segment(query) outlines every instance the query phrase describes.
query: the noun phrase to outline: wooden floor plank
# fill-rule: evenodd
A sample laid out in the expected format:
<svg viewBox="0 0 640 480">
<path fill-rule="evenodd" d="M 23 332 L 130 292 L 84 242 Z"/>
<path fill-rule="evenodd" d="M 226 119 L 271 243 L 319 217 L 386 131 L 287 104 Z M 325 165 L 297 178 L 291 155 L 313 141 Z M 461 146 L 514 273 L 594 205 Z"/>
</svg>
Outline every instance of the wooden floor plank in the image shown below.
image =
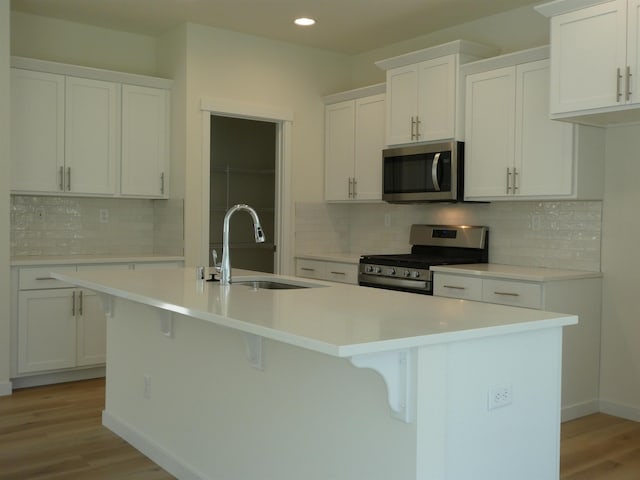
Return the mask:
<svg viewBox="0 0 640 480">
<path fill-rule="evenodd" d="M 18 390 L 12 396 L 0 397 L 0 480 L 176 480 L 124 441 L 101 425 L 101 414 L 104 407 L 104 378 L 78 382 Z M 562 424 L 561 433 L 561 480 L 640 480 L 640 423 L 602 414 L 595 414 Z"/>
</svg>

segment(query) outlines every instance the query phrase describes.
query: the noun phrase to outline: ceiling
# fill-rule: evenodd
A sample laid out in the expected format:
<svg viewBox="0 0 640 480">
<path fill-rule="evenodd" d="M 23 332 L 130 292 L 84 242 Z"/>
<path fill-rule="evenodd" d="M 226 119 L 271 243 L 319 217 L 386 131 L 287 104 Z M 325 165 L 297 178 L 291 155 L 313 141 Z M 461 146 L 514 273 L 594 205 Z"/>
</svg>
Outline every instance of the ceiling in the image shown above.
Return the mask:
<svg viewBox="0 0 640 480">
<path fill-rule="evenodd" d="M 191 22 L 265 37 L 297 44 L 351 54 L 359 53 L 426 34 L 432 31 L 467 22 L 475 19 L 539 2 L 539 0 L 11 0 L 12 10 L 73 21 L 118 30 L 156 36 L 184 22 Z M 318 23 L 312 27 L 298 27 L 292 24 L 293 19 L 302 16 L 314 17 Z"/>
</svg>

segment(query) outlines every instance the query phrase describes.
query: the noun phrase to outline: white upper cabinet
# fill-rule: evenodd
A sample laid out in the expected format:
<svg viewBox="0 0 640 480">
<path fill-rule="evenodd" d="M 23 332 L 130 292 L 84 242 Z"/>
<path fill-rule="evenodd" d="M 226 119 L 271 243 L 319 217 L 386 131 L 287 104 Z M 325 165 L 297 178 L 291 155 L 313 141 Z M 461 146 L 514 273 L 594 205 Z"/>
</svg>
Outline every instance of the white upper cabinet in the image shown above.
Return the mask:
<svg viewBox="0 0 640 480">
<path fill-rule="evenodd" d="M 114 83 L 82 78 L 66 77 L 65 140 L 65 164 L 63 184 L 67 192 L 82 194 L 114 195 L 116 191 L 116 172 L 118 156 L 118 126 L 120 98 L 120 85 Z"/>
<path fill-rule="evenodd" d="M 64 167 L 64 121 L 65 77 L 60 75 L 17 69 L 11 69 L 11 189 L 19 191 L 57 192 L 62 191 L 60 169 Z"/>
<path fill-rule="evenodd" d="M 458 69 L 461 64 L 496 54 L 495 50 L 489 47 L 464 41 L 457 41 L 376 62 L 379 67 L 385 69 L 387 73 L 386 145 L 396 145 L 435 141 L 462 137 L 462 133 L 458 127 L 457 111 L 458 107 Z"/>
<path fill-rule="evenodd" d="M 12 57 L 11 106 L 11 164 L 12 168 L 11 187 L 13 193 L 59 194 L 85 196 L 139 196 L 147 198 L 166 198 L 168 191 L 169 92 L 171 82 L 166 80 L 22 58 Z M 132 85 L 126 81 L 137 82 Z"/>
<path fill-rule="evenodd" d="M 601 125 L 630 121 L 640 118 L 640 80 L 639 76 L 640 36 L 638 21 L 640 14 L 640 0 L 614 0 L 604 2 L 600 0 L 561 0 L 535 7 L 541 14 L 551 17 L 551 43 L 550 114 L 555 118 Z"/>
<path fill-rule="evenodd" d="M 602 181 L 604 153 L 603 130 L 595 127 L 576 127 L 567 123 L 550 120 L 548 108 L 549 94 L 549 62 L 545 57 L 549 51 L 544 47 L 470 64 L 461 69 L 466 80 L 465 125 L 465 198 L 472 200 L 557 199 L 597 199 L 602 197 Z"/>
<path fill-rule="evenodd" d="M 150 197 L 160 197 L 167 196 L 168 175 L 169 171 L 168 161 L 169 109 L 169 96 L 167 91 L 162 89 L 127 85 L 122 86 L 122 148 L 121 191 L 123 195 L 128 195 Z"/>
<path fill-rule="evenodd" d="M 382 200 L 382 151 L 384 147 L 385 105 L 385 93 L 378 93 L 358 98 L 345 100 L 325 106 L 325 201 L 369 201 Z M 384 90 L 384 85 L 328 96 L 326 102 L 346 96 Z"/>
</svg>

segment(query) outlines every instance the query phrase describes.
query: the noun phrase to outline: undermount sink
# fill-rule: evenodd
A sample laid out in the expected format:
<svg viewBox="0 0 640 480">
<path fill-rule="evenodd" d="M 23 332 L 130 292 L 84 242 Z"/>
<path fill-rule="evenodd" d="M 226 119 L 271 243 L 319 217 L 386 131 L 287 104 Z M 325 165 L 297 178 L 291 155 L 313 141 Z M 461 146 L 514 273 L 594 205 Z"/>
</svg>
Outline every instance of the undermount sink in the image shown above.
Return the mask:
<svg viewBox="0 0 640 480">
<path fill-rule="evenodd" d="M 306 284 L 300 284 L 269 280 L 232 280 L 232 285 L 245 285 L 253 289 L 285 290 L 290 289 L 297 289 L 312 288 L 320 285 Z"/>
</svg>

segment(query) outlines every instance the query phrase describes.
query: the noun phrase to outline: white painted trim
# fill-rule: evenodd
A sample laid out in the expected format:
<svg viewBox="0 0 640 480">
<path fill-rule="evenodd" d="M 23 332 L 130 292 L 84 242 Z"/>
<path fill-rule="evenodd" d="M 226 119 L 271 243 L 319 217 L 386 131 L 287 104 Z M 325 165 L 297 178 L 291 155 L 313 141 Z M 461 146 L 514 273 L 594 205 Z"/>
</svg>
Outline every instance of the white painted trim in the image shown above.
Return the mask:
<svg viewBox="0 0 640 480">
<path fill-rule="evenodd" d="M 108 70 L 41 60 L 14 56 L 11 59 L 11 67 L 42 72 L 99 80 L 164 89 L 171 90 L 174 80 L 168 79 Z"/>
<path fill-rule="evenodd" d="M 326 105 L 338 103 L 344 101 L 353 100 L 374 95 L 382 94 L 386 94 L 386 82 L 373 85 L 327 95 L 323 99 L 323 103 Z"/>
<path fill-rule="evenodd" d="M 549 58 L 550 49 L 548 45 L 546 46 L 538 47 L 485 59 L 472 62 L 460 66 L 460 73 L 463 77 L 467 75 L 488 71 L 496 69 L 528 63 L 536 61 L 545 60 Z"/>
<path fill-rule="evenodd" d="M 119 418 L 111 414 L 105 410 L 102 414 L 102 424 L 107 428 L 130 444 L 172 475 L 182 480 L 205 480 L 209 478 L 206 475 L 198 471 L 173 455 L 170 451 L 166 449 L 152 440 L 145 434 L 133 428 Z"/>
<path fill-rule="evenodd" d="M 583 402 L 576 404 L 566 406 L 561 409 L 561 422 L 565 422 L 588 415 L 600 412 L 600 406 L 598 398 L 592 400 Z"/>
<path fill-rule="evenodd" d="M 265 121 L 281 122 L 288 121 L 293 121 L 293 113 L 291 110 L 274 106 L 244 103 L 227 99 L 217 98 L 215 99 L 201 99 L 201 104 L 200 109 L 208 112 L 212 114 Z"/>
<path fill-rule="evenodd" d="M 87 368 L 76 370 L 71 370 L 17 377 L 12 379 L 12 385 L 14 390 L 22 388 L 26 388 L 61 383 L 105 377 L 105 366 L 99 366 L 97 367 Z"/>
<path fill-rule="evenodd" d="M 608 2 L 613 0 L 557 0 L 532 7 L 540 14 L 547 17 L 551 17 L 570 12 L 583 9 L 595 5 Z"/>
<path fill-rule="evenodd" d="M 292 128 L 293 114 L 290 110 L 277 107 L 247 104 L 223 99 L 201 99 L 202 119 L 202 201 L 205 206 L 210 205 L 210 119 L 211 115 L 219 115 L 263 121 L 269 121 L 277 124 L 276 173 L 276 186 L 275 243 L 277 247 L 275 254 L 275 273 L 287 275 L 292 271 L 293 239 L 291 188 L 292 150 Z M 203 208 L 201 220 L 202 229 L 201 234 L 201 251 L 199 265 L 209 265 L 209 208 Z"/>
<path fill-rule="evenodd" d="M 640 408 L 636 406 L 628 405 L 620 403 L 604 400 L 600 400 L 599 404 L 600 408 L 599 407 L 600 412 L 611 415 L 627 419 L 633 421 L 640 422 Z"/>
<path fill-rule="evenodd" d="M 13 390 L 11 381 L 4 381 L 0 382 L 0 396 L 7 396 L 12 394 L 12 390 Z"/>
</svg>

